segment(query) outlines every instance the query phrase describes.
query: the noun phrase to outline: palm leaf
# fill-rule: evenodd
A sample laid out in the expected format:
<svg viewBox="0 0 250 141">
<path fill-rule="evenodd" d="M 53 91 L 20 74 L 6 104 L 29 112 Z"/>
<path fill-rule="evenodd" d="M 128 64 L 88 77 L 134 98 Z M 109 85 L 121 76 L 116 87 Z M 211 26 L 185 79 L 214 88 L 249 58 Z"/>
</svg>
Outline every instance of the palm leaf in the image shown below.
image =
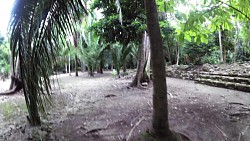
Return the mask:
<svg viewBox="0 0 250 141">
<path fill-rule="evenodd" d="M 59 39 L 65 38 L 65 37 L 74 33 L 75 29 L 73 25 L 80 19 L 82 14 L 85 10 L 83 5 L 83 1 L 79 0 L 16 0 L 14 6 L 12 13 L 10 28 L 11 34 L 11 49 L 16 55 L 18 52 L 20 59 L 21 71 L 21 78 L 23 85 L 24 94 L 30 119 L 32 125 L 40 125 L 40 120 L 38 110 L 43 113 L 46 113 L 45 106 L 50 96 L 51 86 L 51 82 L 49 77 L 51 73 L 53 64 L 55 65 L 56 55 L 61 48 Z"/>
</svg>

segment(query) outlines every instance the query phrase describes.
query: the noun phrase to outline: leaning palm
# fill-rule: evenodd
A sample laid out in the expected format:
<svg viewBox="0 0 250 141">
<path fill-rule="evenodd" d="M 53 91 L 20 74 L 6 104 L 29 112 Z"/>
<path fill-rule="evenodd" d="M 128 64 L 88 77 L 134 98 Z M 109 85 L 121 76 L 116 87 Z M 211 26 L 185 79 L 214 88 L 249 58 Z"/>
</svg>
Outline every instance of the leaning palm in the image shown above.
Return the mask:
<svg viewBox="0 0 250 141">
<path fill-rule="evenodd" d="M 51 86 L 49 77 L 51 73 L 53 64 L 55 64 L 55 57 L 57 53 L 60 49 L 59 39 L 64 38 L 74 32 L 74 26 L 70 26 L 75 22 L 80 19 L 81 15 L 84 11 L 83 1 L 79 0 L 16 0 L 14 6 L 12 13 L 10 28 L 11 34 L 11 49 L 14 54 L 13 56 L 13 60 L 16 60 L 16 56 L 18 55 L 20 59 L 20 68 L 21 80 L 23 85 L 23 89 L 29 115 L 29 120 L 31 125 L 35 126 L 41 124 L 39 112 L 45 112 L 45 108 L 46 104 L 45 102 L 49 100 Z M 14 64 L 12 67 L 14 68 Z"/>
</svg>

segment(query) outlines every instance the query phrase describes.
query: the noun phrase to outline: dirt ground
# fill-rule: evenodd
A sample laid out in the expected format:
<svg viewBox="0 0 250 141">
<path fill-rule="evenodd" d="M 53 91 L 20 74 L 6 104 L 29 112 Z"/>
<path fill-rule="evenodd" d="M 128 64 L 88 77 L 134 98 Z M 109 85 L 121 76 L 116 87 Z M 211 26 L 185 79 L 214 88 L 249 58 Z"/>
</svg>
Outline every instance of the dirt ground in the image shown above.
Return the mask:
<svg viewBox="0 0 250 141">
<path fill-rule="evenodd" d="M 137 140 L 139 136 L 146 135 L 146 131 L 151 128 L 152 112 L 152 88 L 148 88 L 144 90 L 127 87 L 132 80 L 132 74 L 119 79 L 112 77 L 111 72 L 106 72 L 101 75 L 97 74 L 94 78 L 88 76 L 87 73 L 80 73 L 80 77 L 71 76 L 64 74 L 58 76 L 60 88 L 56 85 L 54 88 L 52 97 L 54 105 L 48 109 L 48 117 L 43 120 L 48 126 L 50 130 L 45 132 L 39 132 L 39 135 L 46 136 L 46 140 L 71 141 L 122 141 L 127 139 L 132 140 Z M 167 84 L 169 95 L 169 120 L 171 129 L 182 133 L 186 135 L 193 141 L 250 141 L 250 94 L 248 93 L 198 84 L 193 81 L 171 78 L 167 78 Z M 14 141 L 27 139 L 27 134 L 23 133 L 23 125 L 25 125 L 27 112 L 23 96 L 21 93 L 11 96 L 0 96 L 0 140 L 7 140 Z M 9 81 L 4 82 L 0 82 L 0 92 L 8 88 Z M 30 136 L 29 140 L 37 140 Z"/>
</svg>

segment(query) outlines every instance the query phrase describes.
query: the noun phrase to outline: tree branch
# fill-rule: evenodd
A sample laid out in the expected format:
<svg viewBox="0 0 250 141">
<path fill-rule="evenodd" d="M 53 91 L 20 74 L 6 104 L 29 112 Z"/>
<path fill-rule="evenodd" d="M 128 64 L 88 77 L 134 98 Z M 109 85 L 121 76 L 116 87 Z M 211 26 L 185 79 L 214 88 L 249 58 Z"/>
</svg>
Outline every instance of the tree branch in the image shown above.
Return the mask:
<svg viewBox="0 0 250 141">
<path fill-rule="evenodd" d="M 226 5 L 230 8 L 231 8 L 236 11 L 243 15 L 244 17 L 245 15 L 245 19 L 246 17 L 249 21 L 250 20 L 250 16 L 249 18 L 248 15 L 244 13 L 235 7 L 224 2 L 220 1 L 217 1 Z"/>
</svg>

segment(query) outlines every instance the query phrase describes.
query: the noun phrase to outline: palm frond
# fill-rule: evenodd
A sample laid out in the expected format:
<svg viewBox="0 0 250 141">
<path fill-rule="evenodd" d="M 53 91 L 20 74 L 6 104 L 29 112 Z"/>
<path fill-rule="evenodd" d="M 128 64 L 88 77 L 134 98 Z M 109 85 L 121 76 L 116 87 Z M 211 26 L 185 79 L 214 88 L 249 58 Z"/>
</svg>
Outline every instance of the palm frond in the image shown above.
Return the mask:
<svg viewBox="0 0 250 141">
<path fill-rule="evenodd" d="M 24 94 L 30 118 L 31 124 L 35 125 L 39 125 L 40 123 L 38 111 L 45 113 L 46 112 L 45 107 L 46 102 L 50 96 L 51 86 L 50 76 L 52 71 L 52 67 L 55 63 L 57 53 L 61 48 L 59 39 L 65 38 L 65 37 L 74 33 L 75 29 L 73 25 L 80 19 L 82 14 L 86 11 L 83 5 L 83 1 L 79 0 L 15 0 L 14 8 L 12 12 L 10 28 L 11 34 L 11 48 L 13 53 L 19 54 L 21 65 L 21 78 L 23 85 Z"/>
</svg>

